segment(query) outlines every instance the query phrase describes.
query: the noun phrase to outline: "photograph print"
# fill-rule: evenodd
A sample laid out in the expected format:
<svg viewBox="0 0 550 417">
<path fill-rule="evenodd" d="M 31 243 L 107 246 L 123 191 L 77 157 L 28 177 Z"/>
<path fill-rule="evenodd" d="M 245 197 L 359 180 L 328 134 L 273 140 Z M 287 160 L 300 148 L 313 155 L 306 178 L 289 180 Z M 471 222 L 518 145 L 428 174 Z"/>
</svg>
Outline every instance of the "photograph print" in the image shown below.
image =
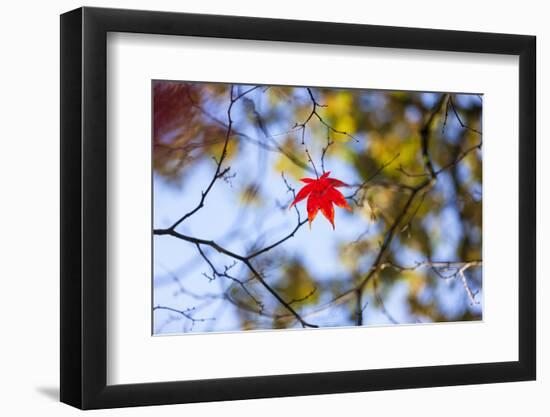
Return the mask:
<svg viewBox="0 0 550 417">
<path fill-rule="evenodd" d="M 479 321 L 483 319 L 482 240 L 482 119 L 483 95 L 476 93 L 402 91 L 307 86 L 255 85 L 169 80 L 152 80 L 152 156 L 153 208 L 152 335 L 351 327 L 356 326 L 386 326 Z"/>
</svg>

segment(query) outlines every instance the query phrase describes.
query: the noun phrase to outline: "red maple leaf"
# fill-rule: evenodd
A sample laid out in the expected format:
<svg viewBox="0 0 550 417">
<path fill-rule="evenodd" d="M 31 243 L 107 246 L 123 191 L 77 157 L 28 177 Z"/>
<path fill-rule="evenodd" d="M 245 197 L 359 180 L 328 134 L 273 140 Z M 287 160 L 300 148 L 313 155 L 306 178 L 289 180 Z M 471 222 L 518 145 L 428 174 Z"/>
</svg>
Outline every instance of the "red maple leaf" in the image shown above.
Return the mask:
<svg viewBox="0 0 550 417">
<path fill-rule="evenodd" d="M 322 214 L 328 219 L 334 230 L 334 209 L 333 204 L 351 211 L 351 209 L 342 193 L 335 188 L 349 186 L 342 181 L 329 177 L 330 170 L 323 174 L 318 179 L 306 178 L 299 180 L 307 184 L 298 193 L 289 208 L 293 207 L 298 202 L 308 197 L 307 204 L 308 219 L 310 228 L 312 222 L 315 218 L 320 209 Z"/>
</svg>

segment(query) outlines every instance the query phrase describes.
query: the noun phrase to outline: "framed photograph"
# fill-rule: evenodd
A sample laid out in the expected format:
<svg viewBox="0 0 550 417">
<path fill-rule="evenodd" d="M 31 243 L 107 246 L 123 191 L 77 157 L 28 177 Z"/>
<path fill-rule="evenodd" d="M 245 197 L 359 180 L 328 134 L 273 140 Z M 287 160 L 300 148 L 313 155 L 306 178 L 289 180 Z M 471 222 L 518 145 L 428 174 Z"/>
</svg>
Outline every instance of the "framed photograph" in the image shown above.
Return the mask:
<svg viewBox="0 0 550 417">
<path fill-rule="evenodd" d="M 61 401 L 85 409 L 533 380 L 536 374 L 535 259 L 536 238 L 535 145 L 535 37 L 527 36 L 258 18 L 90 8 L 81 8 L 61 15 Z"/>
</svg>

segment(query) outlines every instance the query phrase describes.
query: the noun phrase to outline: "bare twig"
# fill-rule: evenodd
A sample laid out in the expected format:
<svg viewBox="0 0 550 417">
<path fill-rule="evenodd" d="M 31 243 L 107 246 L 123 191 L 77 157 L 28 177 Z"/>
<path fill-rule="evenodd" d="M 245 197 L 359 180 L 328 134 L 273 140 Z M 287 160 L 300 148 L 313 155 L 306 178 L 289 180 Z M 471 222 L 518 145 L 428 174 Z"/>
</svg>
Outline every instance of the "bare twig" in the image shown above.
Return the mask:
<svg viewBox="0 0 550 417">
<path fill-rule="evenodd" d="M 357 185 L 352 186 L 356 188 L 353 193 L 344 198 L 354 201 L 358 205 L 359 205 L 356 199 L 357 194 L 362 190 L 367 188 L 376 177 L 380 174 L 400 156 L 398 152 L 392 159 L 387 162 L 383 164 L 370 176 L 363 182 Z"/>
<path fill-rule="evenodd" d="M 322 116 L 318 113 L 317 109 L 320 107 L 326 107 L 326 105 L 322 105 L 317 102 L 310 88 L 306 88 L 309 96 L 312 103 L 312 109 L 305 121 L 301 123 L 297 123 L 292 127 L 291 131 L 297 131 L 301 130 L 301 143 L 304 144 L 305 142 L 305 130 L 308 123 L 314 116 L 318 119 L 318 121 L 334 133 L 341 134 L 346 136 L 352 139 L 357 142 L 359 141 L 352 135 L 347 132 L 336 129 L 325 121 Z"/>
<path fill-rule="evenodd" d="M 434 108 L 425 122 L 420 132 L 421 138 L 421 145 L 424 164 L 427 170 L 431 177 L 435 177 L 436 173 L 430 156 L 429 149 L 429 141 L 432 125 L 436 116 L 439 112 L 448 95 L 441 95 L 440 99 L 439 99 Z"/>
<path fill-rule="evenodd" d="M 160 235 L 170 235 L 179 239 L 198 245 L 204 245 L 209 246 L 221 253 L 240 261 L 244 263 L 262 285 L 288 310 L 292 313 L 299 322 L 305 327 L 316 327 L 318 326 L 306 322 L 278 293 L 272 288 L 267 283 L 259 273 L 252 265 L 251 260 L 255 257 L 272 249 L 292 237 L 297 231 L 307 220 L 304 220 L 296 226 L 292 232 L 283 238 L 273 244 L 267 246 L 262 249 L 247 256 L 240 255 L 221 246 L 212 240 L 209 240 L 197 238 L 180 233 L 170 229 L 155 229 L 153 234 Z"/>
<path fill-rule="evenodd" d="M 436 176 L 437 176 L 444 171 L 455 166 L 456 165 L 460 162 L 468 155 L 472 152 L 478 150 L 480 150 L 482 146 L 482 141 L 479 142 L 479 143 L 468 148 L 461 152 L 457 158 L 448 164 L 444 166 L 436 172 Z"/>
<path fill-rule="evenodd" d="M 287 303 L 290 305 L 291 305 L 295 303 L 300 303 L 305 301 L 311 297 L 316 293 L 317 289 L 317 287 L 314 287 L 311 291 L 304 296 L 299 298 L 292 299 L 292 300 Z"/>
<path fill-rule="evenodd" d="M 181 310 L 166 306 L 156 305 L 158 306 L 153 307 L 153 311 L 157 311 L 162 310 L 168 311 L 179 314 L 188 320 L 192 322 L 192 327 L 195 323 L 200 322 L 212 321 L 216 319 L 214 318 L 197 318 L 193 317 L 191 313 L 196 309 L 192 308 L 183 310 Z"/>
<path fill-rule="evenodd" d="M 466 269 L 482 265 L 482 260 L 472 260 L 470 261 L 428 261 L 418 262 L 411 266 L 401 266 L 391 262 L 385 262 L 378 265 L 374 265 L 369 269 L 369 273 L 374 270 L 381 271 L 390 267 L 400 271 L 415 270 L 424 267 L 432 269 L 437 268 L 441 271 L 445 271 L 450 268 L 456 270 L 455 268 L 459 269 L 467 265 Z M 353 287 L 344 291 L 327 302 L 310 311 L 303 315 L 304 318 L 308 318 L 317 315 L 334 306 L 358 299 L 357 295 L 358 287 Z M 442 276 L 443 279 L 448 279 L 455 278 L 458 274 L 458 273 L 447 276 Z M 291 316 L 285 314 L 277 317 L 281 319 L 286 318 L 290 318 Z M 358 304 L 355 304 L 356 308 L 356 324 L 357 322 L 357 311 L 359 311 L 357 307 Z"/>
<path fill-rule="evenodd" d="M 319 174 L 313 160 L 307 147 L 305 147 L 305 152 L 307 156 L 308 160 L 312 166 L 312 167 L 317 178 L 319 178 Z"/>
<path fill-rule="evenodd" d="M 236 264 L 232 264 L 224 267 L 224 271 L 218 271 L 202 249 L 200 244 L 196 244 L 196 248 L 201 256 L 211 268 L 212 273 L 214 277 L 223 277 L 228 279 L 239 286 L 248 296 L 253 301 L 257 304 L 261 312 L 264 308 L 264 304 L 254 296 L 251 292 L 246 286 L 244 282 L 234 277 L 227 272 Z"/>
<path fill-rule="evenodd" d="M 374 279 L 373 282 L 373 286 L 375 299 L 376 301 L 379 305 L 382 312 L 388 319 L 392 324 L 400 324 L 387 309 L 386 310 L 385 304 L 378 290 L 378 279 Z"/>
<path fill-rule="evenodd" d="M 471 266 L 467 264 L 463 266 L 463 267 L 459 269 L 458 274 L 460 277 L 471 304 L 479 304 L 479 303 L 475 298 L 475 296 L 470 287 L 468 283 L 465 275 L 465 271 Z"/>
<path fill-rule="evenodd" d="M 460 125 L 460 126 L 464 128 L 480 135 L 482 135 L 483 134 L 479 131 L 464 124 L 460 116 L 459 115 L 457 110 L 454 104 L 454 102 L 452 98 L 452 95 L 449 95 L 449 97 L 448 101 L 452 110 Z"/>
<path fill-rule="evenodd" d="M 326 154 L 330 146 L 334 144 L 330 137 L 330 129 L 327 128 L 327 143 L 325 147 L 324 146 L 322 150 L 321 161 L 321 167 L 323 175 L 326 171 L 325 170 L 325 166 L 324 162 Z"/>
<path fill-rule="evenodd" d="M 468 284 L 465 273 L 469 268 L 482 266 L 482 260 L 472 260 L 470 261 L 427 261 L 417 262 L 412 266 L 404 267 L 391 262 L 387 262 L 380 266 L 382 270 L 388 267 L 401 271 L 411 271 L 425 267 L 430 268 L 439 277 L 446 280 L 458 277 L 460 278 L 471 304 L 480 304 L 475 298 L 475 295 Z"/>
<path fill-rule="evenodd" d="M 243 262 L 256 277 L 260 283 L 264 286 L 266 290 L 272 294 L 298 321 L 304 327 L 310 327 L 317 328 L 318 326 L 314 324 L 309 323 L 298 314 L 289 303 L 284 300 L 272 287 L 268 285 L 264 278 L 262 276 L 253 266 L 249 259 Z"/>
<path fill-rule="evenodd" d="M 412 178 L 424 178 L 429 176 L 431 174 L 425 173 L 411 173 L 405 170 L 401 164 L 397 169 L 397 170 L 406 176 Z"/>
<path fill-rule="evenodd" d="M 375 258 L 373 265 L 370 270 L 356 288 L 356 291 L 362 292 L 367 284 L 377 273 L 395 236 L 414 201 L 417 195 L 422 192 L 425 192 L 434 185 L 437 177 L 431 161 L 428 148 L 429 144 L 429 136 L 433 122 L 444 101 L 445 96 L 442 96 L 436 104 L 434 108 L 427 118 L 421 130 L 421 144 L 424 163 L 428 172 L 431 176 L 413 189 L 401 211 L 386 232 L 383 242 Z"/>
<path fill-rule="evenodd" d="M 355 313 L 355 321 L 357 326 L 362 326 L 363 324 L 363 317 L 364 309 L 362 301 L 362 292 L 360 289 L 356 289 L 355 292 L 355 296 L 356 300 L 355 305 L 356 306 Z"/>
<path fill-rule="evenodd" d="M 232 128 L 232 135 L 245 140 L 257 146 L 270 152 L 276 152 L 281 154 L 290 160 L 295 165 L 303 169 L 310 171 L 311 169 L 308 165 L 290 152 L 280 146 L 278 142 L 273 138 L 281 134 L 272 135 L 265 131 L 264 132 L 265 138 L 268 139 L 271 144 L 264 143 L 264 141 Z M 209 119 L 226 130 L 228 129 L 228 124 L 213 115 L 193 99 L 187 90 L 187 94 L 191 105 L 197 109 Z M 255 114 L 259 121 L 261 121 L 261 115 L 255 110 Z M 175 146 L 174 150 L 179 149 Z"/>
<path fill-rule="evenodd" d="M 229 170 L 229 167 L 222 170 L 222 165 L 227 155 L 228 146 L 232 131 L 233 121 L 231 112 L 235 103 L 242 97 L 258 88 L 258 86 L 250 88 L 234 97 L 234 86 L 231 84 L 230 93 L 230 104 L 227 111 L 227 117 L 228 121 L 225 139 L 221 154 L 218 160 L 216 160 L 216 168 L 213 176 L 205 190 L 201 192 L 201 197 L 199 202 L 195 207 L 195 208 L 185 214 L 168 228 L 170 229 L 174 229 L 185 220 L 190 217 L 203 207 L 207 196 L 218 179 L 223 177 Z"/>
</svg>

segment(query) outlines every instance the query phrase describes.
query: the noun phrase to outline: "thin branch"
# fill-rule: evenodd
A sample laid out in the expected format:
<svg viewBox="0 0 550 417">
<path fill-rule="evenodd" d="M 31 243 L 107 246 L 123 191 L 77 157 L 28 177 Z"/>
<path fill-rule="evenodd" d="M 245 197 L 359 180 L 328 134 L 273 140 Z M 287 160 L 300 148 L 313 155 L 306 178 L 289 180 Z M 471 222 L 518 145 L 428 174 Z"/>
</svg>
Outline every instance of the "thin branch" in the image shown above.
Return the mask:
<svg viewBox="0 0 550 417">
<path fill-rule="evenodd" d="M 307 88 L 308 93 L 313 104 L 313 108 L 312 113 L 310 116 L 311 118 L 311 115 L 315 115 L 319 121 L 331 131 L 335 133 L 342 134 L 349 137 L 350 138 L 357 142 L 358 142 L 358 139 L 357 139 L 353 136 L 347 132 L 338 130 L 332 127 L 332 126 L 325 122 L 323 118 L 318 114 L 317 109 L 319 107 L 328 107 L 325 105 L 321 105 L 316 101 L 310 88 Z"/>
<path fill-rule="evenodd" d="M 256 277 L 259 282 L 263 285 L 265 289 L 273 295 L 300 323 L 304 328 L 308 327 L 316 328 L 320 326 L 313 324 L 309 323 L 304 319 L 293 309 L 291 305 L 284 300 L 265 280 L 259 272 L 255 269 L 250 261 L 246 260 L 244 263 Z"/>
<path fill-rule="evenodd" d="M 305 147 L 305 152 L 308 158 L 308 160 L 312 166 L 312 167 L 317 178 L 319 178 L 319 174 L 312 158 L 307 147 Z"/>
<path fill-rule="evenodd" d="M 403 208 L 390 227 L 387 232 L 373 264 L 374 266 L 361 282 L 358 287 L 359 290 L 363 290 L 366 285 L 377 272 L 393 240 L 400 225 L 405 217 L 415 198 L 419 192 L 431 185 L 431 181 L 425 181 L 411 193 Z"/>
<path fill-rule="evenodd" d="M 282 238 L 271 244 L 251 254 L 246 257 L 247 260 L 254 258 L 278 246 L 294 236 L 296 232 L 309 220 L 305 219 L 298 222 L 293 230 L 288 234 Z"/>
<path fill-rule="evenodd" d="M 474 151 L 479 150 L 481 149 L 482 145 L 482 141 L 479 142 L 479 143 L 468 148 L 461 152 L 461 154 L 454 160 L 440 169 L 436 172 L 436 176 L 437 176 L 444 171 L 448 169 L 453 167 L 463 160 L 467 155 Z"/>
<path fill-rule="evenodd" d="M 292 200 L 293 202 L 296 198 L 296 192 L 294 188 L 290 185 L 284 174 L 284 172 L 281 172 L 281 176 L 284 183 L 287 188 L 287 192 L 290 192 L 292 195 Z M 299 224 L 301 221 L 301 215 L 297 205 L 293 206 L 297 216 L 297 223 Z M 286 208 L 287 205 L 283 206 Z"/>
<path fill-rule="evenodd" d="M 274 135 L 264 132 L 266 138 L 270 141 L 272 145 L 266 144 L 262 140 L 253 137 L 243 132 L 236 130 L 233 127 L 232 135 L 243 139 L 270 152 L 276 152 L 281 154 L 290 160 L 294 164 L 299 167 L 306 170 L 311 171 L 311 168 L 304 162 L 290 152 L 281 147 L 278 142 L 273 138 L 279 134 Z M 225 129 L 228 130 L 228 125 L 224 122 L 213 115 L 193 99 L 188 91 L 187 92 L 188 98 L 192 106 L 197 109 L 209 119 Z M 256 110 L 255 113 L 256 116 L 260 121 L 261 117 Z M 176 147 L 171 149 L 177 150 L 179 148 Z M 285 132 L 286 134 L 291 132 Z"/>
<path fill-rule="evenodd" d="M 227 111 L 227 117 L 228 121 L 225 139 L 222 151 L 220 157 L 216 162 L 216 168 L 213 176 L 205 190 L 201 192 L 201 197 L 199 202 L 195 208 L 185 214 L 168 228 L 174 230 L 177 226 L 190 217 L 203 207 L 207 196 L 213 187 L 216 181 L 224 176 L 228 172 L 230 168 L 226 168 L 222 170 L 222 165 L 227 155 L 228 146 L 232 131 L 233 121 L 231 113 L 234 105 L 239 99 L 258 88 L 258 86 L 253 87 L 239 94 L 235 97 L 233 97 L 234 87 L 235 86 L 231 85 L 230 92 L 230 104 Z"/>
<path fill-rule="evenodd" d="M 468 284 L 465 274 L 465 271 L 471 266 L 466 264 L 460 270 L 459 268 L 458 274 L 460 277 L 464 288 L 472 305 L 479 304 L 479 303 L 475 298 L 475 296 Z"/>
<path fill-rule="evenodd" d="M 438 101 L 420 131 L 421 139 L 421 145 L 423 158 L 425 166 L 428 172 L 432 178 L 436 176 L 436 173 L 430 156 L 429 149 L 429 141 L 432 125 L 436 116 L 441 109 L 446 98 L 451 97 L 447 95 L 442 95 Z"/>
<path fill-rule="evenodd" d="M 253 91 L 259 88 L 261 86 L 254 86 L 237 95 L 237 96 L 233 98 L 233 96 L 231 99 L 233 103 L 237 101 L 241 98 Z M 233 89 L 231 89 L 231 97 L 233 94 Z"/>
<path fill-rule="evenodd" d="M 264 304 L 254 296 L 246 286 L 244 282 L 234 277 L 228 273 L 229 271 L 235 264 L 230 265 L 225 267 L 223 272 L 218 271 L 217 269 L 206 255 L 202 249 L 200 244 L 196 244 L 196 248 L 201 256 L 211 268 L 212 273 L 214 277 L 223 277 L 228 279 L 239 286 L 248 296 L 253 301 L 257 304 L 261 312 L 264 308 Z"/>
<path fill-rule="evenodd" d="M 238 254 L 223 247 L 214 242 L 216 241 L 197 238 L 183 234 L 171 229 L 154 229 L 153 233 L 160 236 L 169 235 L 188 242 L 195 244 L 199 244 L 209 246 L 213 248 L 217 251 L 238 260 L 242 261 L 246 260 L 246 257 Z"/>
<path fill-rule="evenodd" d="M 192 322 L 192 326 L 193 325 L 197 322 L 201 322 L 212 321 L 216 319 L 214 318 L 195 318 L 190 314 L 195 310 L 194 308 L 183 310 L 181 310 L 166 306 L 158 305 L 154 307 L 153 306 L 153 311 L 163 310 L 168 311 L 179 314 L 187 319 Z"/>
<path fill-rule="evenodd" d="M 355 191 L 351 194 L 344 198 L 354 201 L 358 205 L 359 205 L 355 199 L 358 193 L 362 190 L 368 187 L 369 185 L 377 176 L 383 172 L 383 170 L 393 163 L 400 155 L 398 152 L 392 159 L 387 162 L 383 164 L 370 176 L 362 183 L 354 186 L 356 187 Z"/>
<path fill-rule="evenodd" d="M 412 178 L 424 178 L 429 176 L 431 174 L 425 173 L 411 173 L 405 170 L 401 164 L 396 170 L 400 172 L 406 176 Z"/>
<path fill-rule="evenodd" d="M 364 309 L 362 301 L 362 292 L 360 289 L 356 289 L 355 292 L 356 304 L 355 302 L 356 307 L 355 314 L 355 321 L 357 326 L 362 326 L 363 324 L 363 315 Z"/>
<path fill-rule="evenodd" d="M 301 123 L 297 123 L 292 127 L 291 131 L 297 131 L 301 129 L 302 132 L 301 137 L 301 143 L 304 144 L 305 140 L 305 132 L 306 126 L 311 119 L 315 116 L 321 124 L 334 133 L 341 134 L 347 136 L 352 139 L 356 142 L 360 142 L 355 137 L 347 132 L 336 129 L 325 121 L 321 115 L 317 112 L 317 108 L 322 107 L 326 107 L 326 105 L 322 105 L 318 103 L 314 97 L 312 92 L 310 88 L 306 88 L 312 104 L 312 109 L 305 121 Z"/>
<path fill-rule="evenodd" d="M 161 266 L 167 273 L 172 279 L 178 288 L 174 293 L 174 297 L 179 294 L 183 294 L 188 296 L 196 300 L 213 299 L 218 299 L 223 297 L 218 294 L 208 293 L 202 294 L 198 294 L 189 290 L 183 286 L 179 277 L 172 271 L 165 267 L 161 265 Z"/>
<path fill-rule="evenodd" d="M 477 266 L 482 266 L 482 260 L 472 260 L 470 261 L 429 261 L 417 262 L 411 266 L 402 266 L 388 261 L 378 265 L 374 265 L 369 269 L 369 273 L 376 269 L 380 271 L 390 267 L 400 271 L 416 270 L 416 269 L 424 267 L 431 268 L 438 268 L 442 271 L 444 271 L 448 268 L 463 267 L 467 265 L 467 269 Z M 329 301 L 302 315 L 302 317 L 307 318 L 317 315 L 334 306 L 357 299 L 357 287 L 353 287 L 335 296 Z M 292 317 L 287 314 L 279 316 L 277 317 L 281 319 Z M 450 279 L 455 277 L 455 275 L 451 276 L 443 276 L 444 279 Z M 356 312 L 358 311 L 356 303 Z"/>
<path fill-rule="evenodd" d="M 419 203 L 409 218 L 406 222 L 405 225 L 401 231 L 403 232 L 404 231 L 411 226 L 411 224 L 418 212 L 424 203 L 427 192 L 425 192 L 421 195 Z"/>
<path fill-rule="evenodd" d="M 381 270 L 385 269 L 390 267 L 399 271 L 413 271 L 423 267 L 436 268 L 445 271 L 451 269 L 458 269 L 466 267 L 465 270 L 472 267 L 481 266 L 483 261 L 479 260 L 455 261 L 433 261 L 428 260 L 424 261 L 420 261 L 411 266 L 404 266 L 388 261 L 381 265 Z M 447 278 L 453 278 L 451 277 L 444 277 Z"/>
<path fill-rule="evenodd" d="M 400 324 L 387 309 L 386 310 L 385 304 L 378 290 L 378 279 L 374 279 L 373 282 L 373 286 L 375 299 L 376 301 L 379 305 L 382 312 L 388 319 L 392 324 Z"/>
<path fill-rule="evenodd" d="M 334 141 L 331 140 L 330 135 L 330 129 L 327 128 L 327 143 L 325 147 L 324 146 L 322 150 L 321 161 L 321 167 L 323 175 L 326 171 L 325 170 L 325 166 L 324 162 L 326 154 L 330 146 L 334 144 Z"/>
<path fill-rule="evenodd" d="M 464 124 L 461 118 L 458 113 L 451 95 L 449 95 L 449 103 L 451 108 L 461 127 L 471 131 L 480 135 L 482 135 L 483 134 L 479 131 Z"/>
<path fill-rule="evenodd" d="M 399 271 L 413 271 L 423 267 L 427 267 L 434 271 L 439 278 L 447 280 L 458 277 L 460 278 L 471 304 L 480 304 L 475 298 L 475 295 L 468 284 L 465 273 L 469 268 L 482 266 L 482 260 L 472 260 L 470 261 L 429 261 L 417 262 L 412 266 L 407 267 L 401 266 L 391 262 L 387 262 L 381 265 L 381 270 L 390 267 Z M 445 272 L 450 272 L 450 275 L 444 275 Z"/>
<path fill-rule="evenodd" d="M 223 247 L 212 240 L 201 239 L 186 235 L 171 229 L 156 229 L 152 232 L 157 235 L 170 235 L 177 238 L 195 244 L 199 249 L 201 244 L 211 247 L 221 253 L 231 257 L 244 263 L 262 285 L 298 320 L 303 327 L 318 327 L 318 326 L 307 322 L 266 282 L 258 271 L 252 265 L 251 260 L 257 256 L 270 250 L 292 237 L 307 220 L 303 220 L 297 224 L 293 231 L 283 238 L 274 243 L 263 248 L 249 255 L 245 256 L 238 254 Z M 214 271 L 215 269 L 212 263 L 208 263 Z"/>
<path fill-rule="evenodd" d="M 356 288 L 356 291 L 362 292 L 367 284 L 375 275 L 378 271 L 394 238 L 409 210 L 418 193 L 426 191 L 435 184 L 436 174 L 431 161 L 428 148 L 431 128 L 437 114 L 440 110 L 446 96 L 442 96 L 427 118 L 421 130 L 421 144 L 424 161 L 427 170 L 430 174 L 431 178 L 427 179 L 413 189 L 403 208 L 392 224 L 388 229 L 382 244 L 377 254 L 373 265 L 370 270 Z"/>
<path fill-rule="evenodd" d="M 316 293 L 317 289 L 317 287 L 314 287 L 311 291 L 304 296 L 299 298 L 292 299 L 292 300 L 287 303 L 290 305 L 291 305 L 295 303 L 300 303 L 305 301 L 311 297 Z"/>
</svg>

